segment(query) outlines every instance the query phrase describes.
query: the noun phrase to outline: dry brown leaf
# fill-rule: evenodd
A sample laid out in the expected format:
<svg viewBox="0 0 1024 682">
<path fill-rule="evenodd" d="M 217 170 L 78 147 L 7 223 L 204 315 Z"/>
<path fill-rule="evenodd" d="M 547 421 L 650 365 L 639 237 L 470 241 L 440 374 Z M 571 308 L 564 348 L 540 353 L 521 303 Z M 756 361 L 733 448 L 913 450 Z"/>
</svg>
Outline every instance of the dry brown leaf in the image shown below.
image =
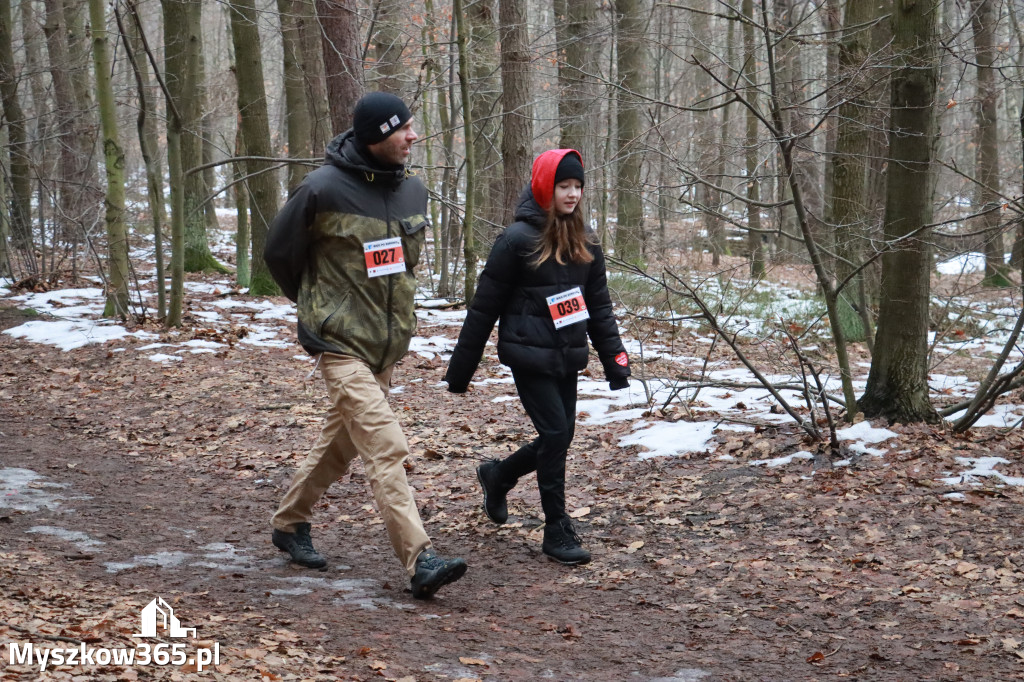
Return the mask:
<svg viewBox="0 0 1024 682">
<path fill-rule="evenodd" d="M 571 518 L 578 519 L 586 516 L 590 513 L 591 509 L 590 507 L 583 507 L 573 511 L 569 515 Z"/>
<path fill-rule="evenodd" d="M 634 553 L 638 550 L 643 547 L 645 543 L 642 541 L 635 541 L 623 550 L 625 553 L 630 554 Z"/>
<path fill-rule="evenodd" d="M 486 661 L 479 659 L 463 657 L 458 657 L 461 664 L 468 665 L 476 665 L 483 666 L 487 667 L 489 665 Z"/>
</svg>

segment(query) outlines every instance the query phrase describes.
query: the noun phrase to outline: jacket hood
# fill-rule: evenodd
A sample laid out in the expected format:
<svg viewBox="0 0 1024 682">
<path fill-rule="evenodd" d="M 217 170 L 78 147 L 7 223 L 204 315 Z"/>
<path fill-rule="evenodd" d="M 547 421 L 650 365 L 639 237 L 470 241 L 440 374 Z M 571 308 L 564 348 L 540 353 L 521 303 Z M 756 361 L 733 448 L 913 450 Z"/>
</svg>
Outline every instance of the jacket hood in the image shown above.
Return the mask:
<svg viewBox="0 0 1024 682">
<path fill-rule="evenodd" d="M 582 155 L 575 149 L 555 149 L 543 152 L 535 160 L 532 168 L 531 185 L 536 202 L 543 211 L 549 210 L 553 199 L 554 179 L 559 164 L 566 155 L 571 153 L 579 157 L 582 165 Z"/>
<path fill-rule="evenodd" d="M 526 223 L 542 231 L 547 219 L 547 212 L 541 208 L 536 200 L 530 185 L 526 185 L 520 195 L 514 214 L 514 220 Z"/>
<path fill-rule="evenodd" d="M 405 166 L 387 166 L 379 163 L 370 153 L 368 149 L 356 140 L 353 129 L 349 129 L 331 140 L 327 146 L 325 154 L 326 162 L 339 168 L 362 173 L 368 182 L 382 182 L 388 184 L 396 184 L 405 179 L 407 173 Z"/>
</svg>

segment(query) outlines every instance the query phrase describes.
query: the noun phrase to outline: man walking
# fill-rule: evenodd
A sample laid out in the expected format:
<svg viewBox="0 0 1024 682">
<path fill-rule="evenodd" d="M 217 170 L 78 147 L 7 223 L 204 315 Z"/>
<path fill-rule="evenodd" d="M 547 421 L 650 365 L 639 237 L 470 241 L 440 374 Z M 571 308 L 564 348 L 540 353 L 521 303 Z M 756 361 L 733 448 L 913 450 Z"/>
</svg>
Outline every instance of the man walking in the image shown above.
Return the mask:
<svg viewBox="0 0 1024 682">
<path fill-rule="evenodd" d="M 297 304 L 299 341 L 306 351 L 317 357 L 331 403 L 319 438 L 298 470 L 273 519 L 273 543 L 300 565 L 320 569 L 327 561 L 314 549 L 310 534 L 312 509 L 331 484 L 347 471 L 354 456 L 360 457 L 394 550 L 410 577 L 413 597 L 429 598 L 441 587 L 462 577 L 468 565 L 461 558 L 445 559 L 434 553 L 421 521 L 403 466 L 410 447 L 387 400 L 394 364 L 407 352 L 416 324 L 413 299 L 416 287 L 413 271 L 420 257 L 428 224 L 426 187 L 404 167 L 417 136 L 412 126 L 412 114 L 401 99 L 389 93 L 373 92 L 361 97 L 354 110 L 353 127 L 328 143 L 325 164 L 307 175 L 270 226 L 263 258 L 286 296 Z"/>
</svg>

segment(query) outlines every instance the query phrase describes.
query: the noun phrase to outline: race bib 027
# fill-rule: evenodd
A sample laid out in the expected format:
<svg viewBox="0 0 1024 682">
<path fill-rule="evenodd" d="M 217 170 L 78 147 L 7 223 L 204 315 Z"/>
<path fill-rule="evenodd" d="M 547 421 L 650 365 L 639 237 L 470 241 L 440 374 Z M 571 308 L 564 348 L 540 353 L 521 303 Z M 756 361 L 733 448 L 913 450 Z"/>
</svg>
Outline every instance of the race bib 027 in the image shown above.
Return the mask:
<svg viewBox="0 0 1024 682">
<path fill-rule="evenodd" d="M 406 271 L 406 267 L 401 239 L 400 237 L 385 239 L 364 243 L 364 253 L 368 276 L 372 278 Z"/>
</svg>

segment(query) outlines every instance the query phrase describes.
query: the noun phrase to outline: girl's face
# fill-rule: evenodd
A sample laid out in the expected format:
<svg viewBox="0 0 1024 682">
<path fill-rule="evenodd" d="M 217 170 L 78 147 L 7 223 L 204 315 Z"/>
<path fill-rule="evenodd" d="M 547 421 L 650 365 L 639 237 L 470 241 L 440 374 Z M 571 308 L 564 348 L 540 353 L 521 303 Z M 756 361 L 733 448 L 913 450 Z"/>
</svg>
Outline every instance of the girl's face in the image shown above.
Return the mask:
<svg viewBox="0 0 1024 682">
<path fill-rule="evenodd" d="M 570 178 L 562 181 L 556 184 L 554 190 L 553 203 L 556 213 L 560 215 L 567 215 L 572 213 L 577 205 L 580 201 L 582 193 L 582 183 L 577 179 Z"/>
</svg>

